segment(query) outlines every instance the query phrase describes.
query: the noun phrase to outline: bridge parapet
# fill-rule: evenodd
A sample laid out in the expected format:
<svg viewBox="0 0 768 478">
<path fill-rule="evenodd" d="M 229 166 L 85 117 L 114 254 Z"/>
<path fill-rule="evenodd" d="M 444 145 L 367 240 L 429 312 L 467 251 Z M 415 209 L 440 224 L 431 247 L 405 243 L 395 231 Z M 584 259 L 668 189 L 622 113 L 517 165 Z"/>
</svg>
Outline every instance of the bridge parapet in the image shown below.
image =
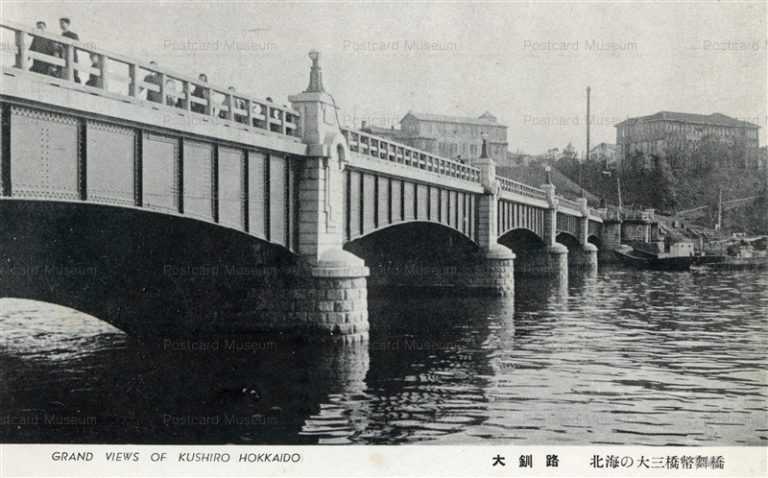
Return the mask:
<svg viewBox="0 0 768 478">
<path fill-rule="evenodd" d="M 646 223 L 650 223 L 655 222 L 655 210 L 653 209 L 636 210 L 630 209 L 624 209 L 621 216 L 623 220 L 629 221 L 633 221 Z"/>
<path fill-rule="evenodd" d="M 289 107 L 275 104 L 267 99 L 235 92 L 227 87 L 214 85 L 151 63 L 101 49 L 86 43 L 47 33 L 12 22 L 2 21 L 0 25 L 0 33 L 5 39 L 11 33 L 14 57 L 13 66 L 3 65 L 4 70 L 13 73 L 24 72 L 38 76 L 49 82 L 57 82 L 82 91 L 124 102 L 146 102 L 156 104 L 174 111 L 195 113 L 203 117 L 211 117 L 252 128 L 295 137 L 299 136 L 300 113 Z M 53 54 L 32 50 L 33 43 L 37 40 L 53 46 Z"/>
<path fill-rule="evenodd" d="M 480 169 L 475 167 L 456 161 L 431 154 L 401 143 L 394 142 L 387 139 L 356 130 L 348 129 L 342 129 L 342 134 L 346 137 L 350 151 L 366 155 L 374 158 L 398 163 L 446 176 L 480 183 Z"/>
<path fill-rule="evenodd" d="M 570 200 L 563 197 L 559 197 L 559 206 L 570 209 L 577 213 L 582 211 L 582 206 L 581 202 L 577 201 Z"/>
<path fill-rule="evenodd" d="M 547 200 L 547 196 L 545 191 L 540 189 L 505 177 L 497 176 L 497 179 L 500 185 L 501 190 L 504 191 L 535 199 Z"/>
</svg>

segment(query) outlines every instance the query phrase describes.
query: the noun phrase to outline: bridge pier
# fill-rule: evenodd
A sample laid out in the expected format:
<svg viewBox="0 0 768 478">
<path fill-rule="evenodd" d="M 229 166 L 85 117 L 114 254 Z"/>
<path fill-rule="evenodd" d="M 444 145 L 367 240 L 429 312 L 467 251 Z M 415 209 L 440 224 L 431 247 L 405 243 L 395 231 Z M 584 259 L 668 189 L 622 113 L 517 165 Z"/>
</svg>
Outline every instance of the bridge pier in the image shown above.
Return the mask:
<svg viewBox="0 0 768 478">
<path fill-rule="evenodd" d="M 582 215 L 578 220 L 579 246 L 570 252 L 568 259 L 568 265 L 571 270 L 596 270 L 598 266 L 598 250 L 596 246 L 588 241 L 589 231 L 589 210 L 586 198 L 581 198 L 576 201 L 579 203 Z"/>
<path fill-rule="evenodd" d="M 514 288 L 515 256 L 512 252 L 507 249 L 501 247 L 497 247 L 484 252 L 483 256 L 477 264 L 470 265 L 464 273 L 467 283 L 466 287 L 482 295 L 489 295 L 510 297 L 514 297 Z"/>
<path fill-rule="evenodd" d="M 544 212 L 544 231 L 543 235 L 544 247 L 537 248 L 520 254 L 517 270 L 519 273 L 531 276 L 548 276 L 567 281 L 569 259 L 568 248 L 556 241 L 557 217 L 558 202 L 555 193 L 555 185 L 548 183 L 540 187 L 546 192 L 548 207 Z"/>
<path fill-rule="evenodd" d="M 606 218 L 603 223 L 600 240 L 602 247 L 599 253 L 599 259 L 601 263 L 615 263 L 617 260 L 613 252 L 621 247 L 622 235 L 622 220 L 618 217 Z"/>
<path fill-rule="evenodd" d="M 312 51 L 309 55 L 312 62 L 309 85 L 303 93 L 289 97 L 293 107 L 300 113 L 299 133 L 307 147 L 308 157 L 302 158 L 298 176 L 298 225 L 299 233 L 297 249 L 304 263 L 308 266 L 310 279 L 292 291 L 293 300 L 289 304 L 301 319 L 306 319 L 307 324 L 324 335 L 342 336 L 346 339 L 368 338 L 367 278 L 370 272 L 362 259 L 343 249 L 343 218 L 339 205 L 343 204 L 343 169 L 348 147 L 336 121 L 336 107 L 331 96 L 324 90 L 318 52 Z"/>
<path fill-rule="evenodd" d="M 569 270 L 596 270 L 598 266 L 598 251 L 597 247 L 590 243 L 583 244 L 580 244 L 578 248 L 569 252 L 568 259 L 568 264 Z"/>
<path fill-rule="evenodd" d="M 569 252 L 566 246 L 557 243 L 549 247 L 544 247 L 521 252 L 517 256 L 517 261 L 516 274 L 536 277 L 558 277 L 567 276 L 569 263 Z"/>
<path fill-rule="evenodd" d="M 332 255 L 327 256 L 323 261 L 309 270 L 309 280 L 303 281 L 290 291 L 289 307 L 294 315 L 321 336 L 341 336 L 347 341 L 363 340 L 367 338 L 368 330 L 367 286 L 368 269 L 360 259 L 345 251 L 335 251 Z"/>
<path fill-rule="evenodd" d="M 512 251 L 498 243 L 498 207 L 500 186 L 497 182 L 495 168 L 495 162 L 487 154 L 487 143 L 484 137 L 482 144 L 481 156 L 476 164 L 480 170 L 480 181 L 485 193 L 479 198 L 478 209 L 478 242 L 482 255 L 478 265 L 467 275 L 471 287 L 491 292 L 495 295 L 514 297 L 514 264 L 516 256 Z"/>
</svg>

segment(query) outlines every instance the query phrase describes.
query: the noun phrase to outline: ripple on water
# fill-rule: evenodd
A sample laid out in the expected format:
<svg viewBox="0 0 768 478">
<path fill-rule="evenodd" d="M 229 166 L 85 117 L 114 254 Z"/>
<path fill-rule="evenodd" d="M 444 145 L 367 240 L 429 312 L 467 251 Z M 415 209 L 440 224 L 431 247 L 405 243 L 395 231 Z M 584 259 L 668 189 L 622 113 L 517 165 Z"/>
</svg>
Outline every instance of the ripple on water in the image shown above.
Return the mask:
<svg viewBox="0 0 768 478">
<path fill-rule="evenodd" d="M 0 299 L 0 382 L 1 411 L 29 416 L 45 413 L 90 414 L 100 418 L 92 430 L 52 427 L 19 431 L 0 428 L 0 438 L 11 440 L 81 441 L 86 434 L 96 441 L 140 441 L 151 435 L 164 442 L 194 442 L 200 439 L 199 427 L 162 425 L 163 414 L 260 417 L 256 425 L 207 429 L 206 437 L 214 442 L 266 443 L 477 443 L 495 441 L 533 444 L 766 445 L 768 404 L 768 278 L 758 273 L 702 274 L 607 270 L 584 282 L 573 281 L 567 297 L 546 291 L 546 286 L 517 281 L 516 311 L 502 299 L 482 301 L 448 297 L 386 300 L 371 311 L 371 323 L 394 325 L 371 334 L 371 343 L 420 344 L 424 347 L 373 347 L 350 351 L 314 351 L 265 354 L 195 355 L 146 349 L 108 325 L 73 311 L 35 302 Z M 259 394 L 218 393 L 226 383 L 226 390 L 257 389 Z"/>
</svg>

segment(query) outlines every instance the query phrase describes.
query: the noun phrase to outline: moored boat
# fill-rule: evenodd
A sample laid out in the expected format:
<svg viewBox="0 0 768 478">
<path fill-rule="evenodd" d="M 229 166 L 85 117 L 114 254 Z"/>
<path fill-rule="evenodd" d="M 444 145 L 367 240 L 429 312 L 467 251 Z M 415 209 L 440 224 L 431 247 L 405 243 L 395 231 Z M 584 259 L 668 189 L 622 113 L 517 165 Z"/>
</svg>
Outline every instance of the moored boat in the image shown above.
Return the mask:
<svg viewBox="0 0 768 478">
<path fill-rule="evenodd" d="M 614 250 L 615 254 L 623 264 L 633 268 L 660 270 L 671 270 L 682 271 L 689 270 L 690 266 L 696 262 L 696 256 L 663 256 L 650 254 L 646 252 L 642 252 L 632 249 Z"/>
<path fill-rule="evenodd" d="M 707 269 L 724 270 L 737 270 L 760 269 L 768 268 L 768 257 L 738 257 L 720 256 L 720 260 L 703 262 L 700 266 Z"/>
</svg>

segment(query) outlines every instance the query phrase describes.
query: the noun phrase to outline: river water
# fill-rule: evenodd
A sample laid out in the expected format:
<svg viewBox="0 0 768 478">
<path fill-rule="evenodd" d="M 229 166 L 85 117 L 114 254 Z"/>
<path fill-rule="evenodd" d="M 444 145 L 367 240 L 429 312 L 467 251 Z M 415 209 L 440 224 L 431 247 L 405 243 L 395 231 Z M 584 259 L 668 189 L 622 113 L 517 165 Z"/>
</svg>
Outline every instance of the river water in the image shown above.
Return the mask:
<svg viewBox="0 0 768 478">
<path fill-rule="evenodd" d="M 91 317 L 50 304 L 0 298 L 0 442 L 249 443 L 449 443 L 695 445 L 768 445 L 768 275 L 760 272 L 663 272 L 610 269 L 591 275 L 571 276 L 567 288 L 545 281 L 518 281 L 514 308 L 508 300 L 443 297 L 371 297 L 369 306 L 372 329 L 369 343 L 352 346 L 309 346 L 266 339 L 231 339 L 138 341 Z"/>
</svg>

